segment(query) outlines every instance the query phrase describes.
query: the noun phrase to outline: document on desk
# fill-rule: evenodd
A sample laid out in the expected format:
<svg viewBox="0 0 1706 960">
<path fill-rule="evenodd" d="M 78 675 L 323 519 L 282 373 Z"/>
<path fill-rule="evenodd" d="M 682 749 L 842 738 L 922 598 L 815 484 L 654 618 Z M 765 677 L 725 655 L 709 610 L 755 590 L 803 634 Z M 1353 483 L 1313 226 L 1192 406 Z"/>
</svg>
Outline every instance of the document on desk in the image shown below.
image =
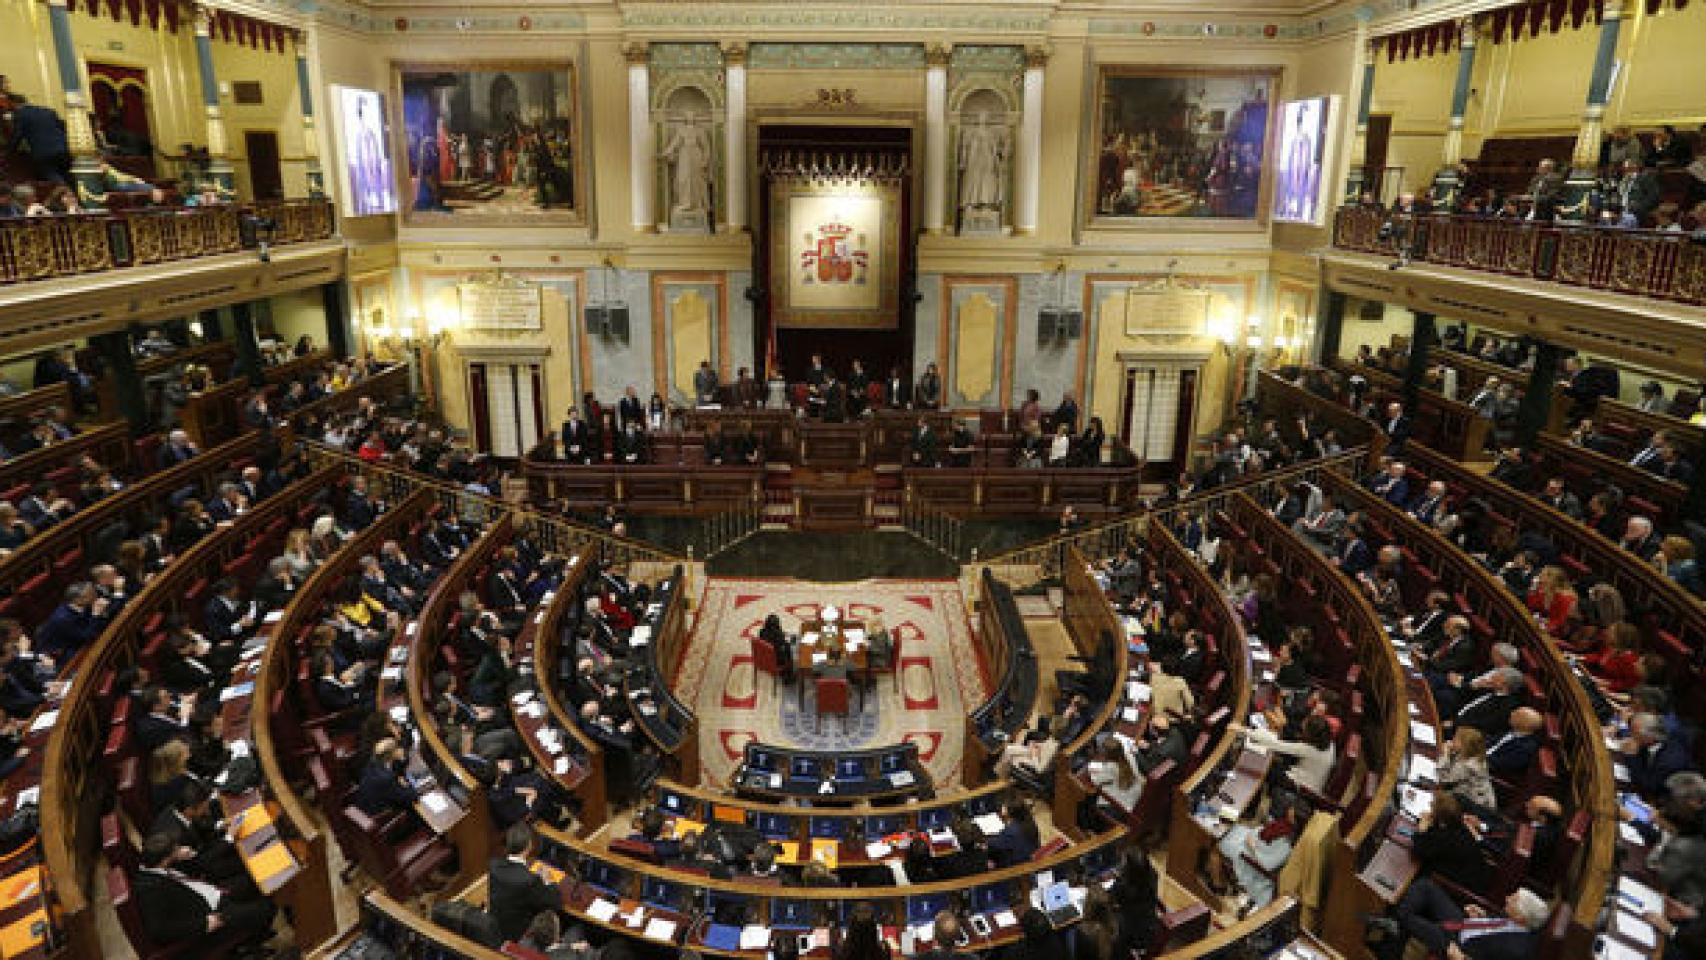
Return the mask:
<svg viewBox="0 0 1706 960">
<path fill-rule="evenodd" d="M 983 832 L 987 836 L 995 836 L 1001 833 L 1005 825 L 1001 816 L 997 813 L 992 812 L 980 815 L 974 818 L 974 822 Z"/>
<path fill-rule="evenodd" d="M 1418 743 L 1427 746 L 1437 745 L 1437 734 L 1432 725 L 1411 720 L 1410 727 L 1412 739 Z"/>
<path fill-rule="evenodd" d="M 635 907 L 630 913 L 624 914 L 620 917 L 624 924 L 631 928 L 638 929 L 644 926 L 646 919 L 646 911 L 644 906 L 640 905 Z"/>
<path fill-rule="evenodd" d="M 915 778 L 910 770 L 896 770 L 887 775 L 892 786 L 899 788 L 909 787 L 915 782 Z"/>
<path fill-rule="evenodd" d="M 1619 878 L 1617 890 L 1620 902 L 1633 907 L 1636 912 L 1643 915 L 1649 912 L 1662 912 L 1664 908 L 1664 896 L 1637 880 L 1626 876 Z"/>
<path fill-rule="evenodd" d="M 602 898 L 597 898 L 587 908 L 587 915 L 598 922 L 610 923 L 618 911 L 618 905 Z"/>
<path fill-rule="evenodd" d="M 1010 910 L 1003 910 L 993 914 L 993 921 L 998 928 L 1005 929 L 1017 925 L 1016 915 Z"/>
<path fill-rule="evenodd" d="M 1651 950 L 1656 947 L 1658 942 L 1656 932 L 1653 926 L 1642 918 L 1638 917 L 1624 909 L 1613 912 L 1611 927 L 1612 932 L 1630 939 L 1646 950 Z"/>
<path fill-rule="evenodd" d="M 885 842 L 878 841 L 867 843 L 865 851 L 868 858 L 874 860 L 878 860 L 888 856 L 893 850 L 892 846 Z"/>
<path fill-rule="evenodd" d="M 630 636 L 630 644 L 633 646 L 642 646 L 650 641 L 652 634 L 652 626 L 643 624 L 634 627 Z"/>
<path fill-rule="evenodd" d="M 1417 754 L 1410 757 L 1409 779 L 1414 782 L 1438 783 L 1438 776 L 1437 765 L 1434 760 L 1428 757 Z"/>
<path fill-rule="evenodd" d="M 39 713 L 27 731 L 32 734 L 51 729 L 57 720 L 59 710 L 50 710 Z"/>
<path fill-rule="evenodd" d="M 420 801 L 429 812 L 436 814 L 448 811 L 452 806 L 451 802 L 448 797 L 441 792 L 435 791 L 421 796 Z"/>
<path fill-rule="evenodd" d="M 1149 702 L 1151 695 L 1151 689 L 1148 684 L 1135 680 L 1128 680 L 1126 686 L 1126 695 L 1127 699 L 1137 703 L 1144 703 Z"/>
<path fill-rule="evenodd" d="M 739 946 L 742 951 L 767 949 L 771 942 L 771 931 L 769 927 L 758 925 L 749 925 L 742 928 L 740 935 Z"/>
<path fill-rule="evenodd" d="M 677 925 L 675 921 L 659 917 L 654 917 L 646 925 L 642 935 L 646 938 L 664 942 L 672 942 Z"/>
</svg>

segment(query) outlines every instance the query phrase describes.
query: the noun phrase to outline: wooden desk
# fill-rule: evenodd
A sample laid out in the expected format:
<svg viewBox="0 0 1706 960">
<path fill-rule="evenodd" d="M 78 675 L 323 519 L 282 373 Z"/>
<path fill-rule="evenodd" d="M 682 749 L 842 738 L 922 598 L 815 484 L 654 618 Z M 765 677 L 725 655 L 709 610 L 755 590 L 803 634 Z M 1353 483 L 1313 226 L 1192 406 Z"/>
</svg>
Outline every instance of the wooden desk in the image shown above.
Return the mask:
<svg viewBox="0 0 1706 960">
<path fill-rule="evenodd" d="M 802 674 L 815 674 L 817 667 L 815 656 L 821 647 L 826 653 L 836 643 L 831 637 L 840 636 L 844 653 L 842 661 L 852 672 L 863 672 L 869 669 L 869 642 L 864 621 L 841 621 L 830 626 L 821 621 L 802 622 L 798 642 L 795 646 L 795 669 Z M 856 633 L 859 639 L 856 644 L 851 635 Z"/>
</svg>

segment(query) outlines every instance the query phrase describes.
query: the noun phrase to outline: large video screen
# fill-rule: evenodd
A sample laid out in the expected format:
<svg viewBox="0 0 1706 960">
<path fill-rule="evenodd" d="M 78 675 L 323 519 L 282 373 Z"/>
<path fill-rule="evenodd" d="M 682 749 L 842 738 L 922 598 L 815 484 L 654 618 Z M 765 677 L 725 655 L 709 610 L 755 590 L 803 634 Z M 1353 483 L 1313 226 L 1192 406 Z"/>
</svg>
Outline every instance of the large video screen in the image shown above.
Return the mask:
<svg viewBox="0 0 1706 960">
<path fill-rule="evenodd" d="M 350 217 L 391 214 L 397 211 L 396 181 L 386 133 L 386 104 L 384 94 L 354 87 L 333 86 L 334 100 L 338 108 L 339 178 L 344 215 Z"/>
<path fill-rule="evenodd" d="M 1278 166 L 1274 191 L 1273 218 L 1278 221 L 1321 225 L 1323 221 L 1324 162 L 1326 157 L 1332 97 L 1318 97 L 1284 102 L 1280 112 L 1280 137 Z"/>
</svg>

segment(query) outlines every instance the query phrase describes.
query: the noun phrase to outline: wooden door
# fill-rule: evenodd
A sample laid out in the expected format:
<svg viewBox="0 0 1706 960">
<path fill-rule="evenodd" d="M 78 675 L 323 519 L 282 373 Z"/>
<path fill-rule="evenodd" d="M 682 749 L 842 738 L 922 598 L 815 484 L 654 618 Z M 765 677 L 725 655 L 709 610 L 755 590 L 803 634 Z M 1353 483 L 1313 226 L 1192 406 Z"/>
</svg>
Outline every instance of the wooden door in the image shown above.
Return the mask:
<svg viewBox="0 0 1706 960">
<path fill-rule="evenodd" d="M 282 200 L 284 195 L 277 133 L 270 131 L 245 131 L 245 154 L 249 166 L 250 182 L 254 200 Z"/>
<path fill-rule="evenodd" d="M 1383 174 L 1387 163 L 1392 126 L 1392 114 L 1371 114 L 1368 119 L 1363 161 L 1365 190 L 1373 191 L 1378 199 L 1381 195 Z"/>
</svg>

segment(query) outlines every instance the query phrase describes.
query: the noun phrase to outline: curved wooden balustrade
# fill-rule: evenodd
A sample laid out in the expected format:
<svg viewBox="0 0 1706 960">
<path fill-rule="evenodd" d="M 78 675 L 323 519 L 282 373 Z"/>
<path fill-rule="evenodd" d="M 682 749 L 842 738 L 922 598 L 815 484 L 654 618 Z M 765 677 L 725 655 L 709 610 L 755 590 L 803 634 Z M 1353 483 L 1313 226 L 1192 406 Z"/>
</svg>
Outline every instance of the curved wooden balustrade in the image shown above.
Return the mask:
<svg viewBox="0 0 1706 960">
<path fill-rule="evenodd" d="M 1434 391 L 1421 389 L 1418 393 L 1418 408 L 1409 411 L 1414 425 L 1413 442 L 1424 443 L 1464 460 L 1480 461 L 1490 459 L 1491 454 L 1487 447 L 1493 424 L 1466 403 L 1448 399 Z M 1347 377 L 1360 376 L 1368 382 L 1367 400 L 1373 401 L 1383 410 L 1387 402 L 1403 400 L 1403 379 L 1375 366 L 1353 364 L 1338 357 L 1327 361 L 1327 367 Z"/>
<path fill-rule="evenodd" d="M 631 712 L 635 725 L 662 756 L 670 758 L 677 776 L 690 782 L 700 777 L 700 741 L 697 716 L 673 694 L 673 683 L 685 655 L 689 633 L 687 618 L 688 599 L 684 595 L 687 585 L 683 567 L 677 564 L 669 579 L 653 593 L 653 604 L 662 603 L 661 613 L 643 618 L 640 623 L 651 628 L 651 637 L 640 657 L 642 671 L 631 671 L 623 677 L 623 690 L 629 703 L 636 704 L 643 698 L 641 690 L 649 691 L 649 699 L 655 708 L 650 714 L 637 708 Z"/>
<path fill-rule="evenodd" d="M 131 462 L 133 451 L 129 427 L 126 422 L 116 421 L 88 427 L 69 439 L 30 451 L 0 463 L 0 491 L 11 491 L 17 488 L 30 486 L 61 468 L 73 466 L 86 454 L 104 465 L 127 464 Z"/>
<path fill-rule="evenodd" d="M 308 902 L 294 912 L 297 944 L 310 950 L 332 939 L 337 934 L 330 896 L 331 888 L 327 830 L 296 785 L 312 779 L 303 770 L 286 770 L 283 741 L 304 739 L 301 730 L 278 730 L 298 667 L 298 641 L 321 620 L 332 594 L 359 576 L 359 558 L 377 554 L 383 541 L 400 538 L 413 522 L 427 515 L 435 501 L 428 491 L 420 491 L 390 508 L 368 528 L 356 534 L 302 582 L 282 616 L 271 628 L 254 683 L 252 701 L 260 707 L 251 714 L 251 736 L 267 793 L 280 806 L 280 819 L 306 848 L 301 879 L 305 893 L 317 895 L 324 890 L 325 902 Z"/>
<path fill-rule="evenodd" d="M 8 598 L 0 603 L 0 612 L 30 622 L 46 615 L 59 601 L 63 586 L 85 577 L 92 561 L 88 558 L 99 534 L 118 517 L 136 517 L 146 513 L 167 513 L 164 504 L 168 495 L 192 485 L 212 496 L 218 478 L 233 477 L 258 448 L 255 437 L 244 437 L 206 451 L 200 455 L 164 471 L 139 470 L 143 478 L 95 504 L 88 504 L 71 516 L 36 534 L 0 561 L 0 592 Z M 106 545 L 107 549 L 116 548 L 117 542 Z"/>
<path fill-rule="evenodd" d="M 72 395 L 69 384 L 61 382 L 42 387 L 39 387 L 0 398 L 0 421 L 26 420 L 52 407 L 57 407 L 68 411 L 72 410 Z"/>
<path fill-rule="evenodd" d="M 1001 673 L 991 679 L 991 692 L 984 702 L 970 709 L 966 718 L 961 761 L 961 783 L 972 784 L 982 779 L 1003 742 L 1001 735 L 1016 736 L 1028 722 L 1035 706 L 1040 681 L 1037 658 L 1009 587 L 999 582 L 986 566 L 978 580 L 978 626 L 973 638 L 982 663 Z"/>
<path fill-rule="evenodd" d="M 584 732 L 557 692 L 564 616 L 580 601 L 580 592 L 596 560 L 596 550 L 589 544 L 571 557 L 563 579 L 542 609 L 529 619 L 515 641 L 513 648 L 518 664 L 531 662 L 537 693 L 545 708 L 545 717 L 535 718 L 514 713 L 515 725 L 540 770 L 549 775 L 580 801 L 577 822 L 583 831 L 593 830 L 608 819 L 607 781 L 601 746 Z M 574 743 L 574 753 L 584 760 L 558 773 L 557 758 L 539 736 L 544 728 L 554 729 Z"/>
<path fill-rule="evenodd" d="M 1269 570 L 1283 571 L 1291 584 L 1305 592 L 1300 601 L 1328 614 L 1323 620 L 1349 643 L 1354 668 L 1361 675 L 1352 686 L 1363 694 L 1363 712 L 1356 732 L 1361 741 L 1360 770 L 1353 774 L 1344 802 L 1340 830 L 1342 840 L 1335 848 L 1321 930 L 1323 938 L 1347 955 L 1359 951 L 1364 931 L 1357 904 L 1372 910 L 1379 899 L 1357 872 L 1360 855 L 1382 821 L 1393 798 L 1406 761 L 1409 742 L 1407 681 L 1378 616 L 1362 592 L 1321 554 L 1302 541 L 1245 492 L 1232 496 L 1226 513 L 1234 525 L 1247 531 L 1248 543 L 1260 548 Z"/>
<path fill-rule="evenodd" d="M 1698 305 L 1706 304 L 1706 246 L 1690 242 L 1688 234 L 1645 230 L 1609 229 L 1561 222 L 1547 223 L 1446 214 L 1390 215 L 1379 209 L 1343 206 L 1335 212 L 1333 246 L 1395 258 L 1399 252 L 1395 237 L 1381 238 L 1381 227 L 1391 219 L 1404 224 L 1413 258 L 1423 262 Z"/>
<path fill-rule="evenodd" d="M 1688 517 L 1687 503 L 1689 495 L 1687 486 L 1598 451 L 1570 444 L 1565 438 L 1541 433 L 1537 438 L 1531 453 L 1535 460 L 1538 480 L 1551 476 L 1561 476 L 1579 493 L 1584 504 L 1589 496 L 1608 485 L 1615 485 L 1624 494 L 1626 505 L 1650 517 L 1660 531 L 1679 527 Z"/>
<path fill-rule="evenodd" d="M 1188 591 L 1197 603 L 1192 605 L 1193 625 L 1215 638 L 1214 662 L 1204 668 L 1224 672 L 1226 679 L 1222 684 L 1224 706 L 1207 714 L 1204 729 L 1191 749 L 1192 768 L 1183 772 L 1172 798 L 1169 817 L 1168 877 L 1205 899 L 1209 895 L 1198 871 L 1202 854 L 1213 841 L 1193 815 L 1194 798 L 1204 793 L 1207 779 L 1216 772 L 1230 768 L 1237 758 L 1239 736 L 1230 730 L 1231 723 L 1242 723 L 1250 716 L 1254 690 L 1254 674 L 1250 647 L 1243 625 L 1220 586 L 1168 529 L 1163 516 L 1154 517 L 1148 528 L 1150 561 L 1164 571 L 1174 592 Z M 1220 509 L 1228 495 L 1209 498 L 1205 508 Z"/>
<path fill-rule="evenodd" d="M 1257 400 L 1263 416 L 1277 417 L 1284 424 L 1291 425 L 1306 417 L 1315 422 L 1320 430 L 1335 430 L 1343 448 L 1366 447 L 1369 462 L 1374 462 L 1383 451 L 1387 440 L 1383 432 L 1372 423 L 1341 405 L 1327 400 L 1291 383 L 1268 371 L 1257 371 Z"/>
<path fill-rule="evenodd" d="M 1566 811 L 1589 811 L 1597 827 L 1590 824 L 1581 861 L 1565 866 L 1560 887 L 1572 900 L 1572 916 L 1578 920 L 1571 939 L 1584 949 L 1591 940 L 1593 918 L 1597 918 L 1613 866 L 1616 833 L 1607 827 L 1618 816 L 1613 771 L 1602 733 L 1583 686 L 1550 637 L 1537 624 L 1523 603 L 1491 572 L 1429 528 L 1341 474 L 1326 474 L 1324 487 L 1348 510 L 1358 510 L 1393 532 L 1401 531 L 1409 565 L 1421 564 L 1441 589 L 1453 595 L 1461 608 L 1471 614 L 1476 631 L 1487 638 L 1515 644 L 1522 653 L 1526 673 L 1537 678 L 1545 700 L 1528 704 L 1558 718 L 1562 768 L 1568 777 Z"/>
<path fill-rule="evenodd" d="M 205 584 L 221 577 L 226 560 L 243 552 L 251 538 L 277 520 L 291 518 L 313 495 L 337 481 L 338 471 L 322 469 L 264 500 L 229 527 L 221 528 L 187 550 L 136 594 L 81 659 L 76 681 L 60 707 L 58 720 L 47 747 L 41 793 L 43 852 L 74 956 L 92 958 L 98 955 L 91 881 L 99 839 L 97 821 L 113 791 L 100 751 L 107 740 L 110 704 L 103 679 L 139 661 L 144 624 L 152 618 L 205 600 Z"/>
<path fill-rule="evenodd" d="M 536 543 L 547 552 L 566 556 L 578 553 L 589 544 L 596 545 L 600 562 L 608 566 L 625 567 L 637 562 L 676 563 L 685 558 L 645 541 L 615 535 L 599 528 L 564 517 L 514 507 L 497 498 L 469 492 L 453 484 L 385 464 L 368 464 L 354 454 L 318 443 L 308 443 L 306 447 L 310 461 L 317 466 L 336 466 L 347 473 L 367 476 L 393 498 L 420 488 L 433 489 L 446 504 L 460 504 L 488 515 L 504 510 L 515 512 Z"/>
<path fill-rule="evenodd" d="M 334 224 L 330 199 L 305 199 L 257 203 L 253 205 L 131 210 L 29 218 L 13 218 L 0 221 L 0 284 L 38 280 L 238 252 L 258 245 L 256 239 L 241 228 L 243 218 L 250 215 L 270 218 L 278 224 L 271 241 L 276 245 L 331 238 Z"/>
<path fill-rule="evenodd" d="M 500 547 L 510 544 L 514 534 L 513 516 L 502 512 L 487 522 L 482 536 L 462 553 L 431 589 L 415 622 L 419 624 L 404 671 L 408 709 L 419 737 L 421 750 L 434 758 L 442 769 L 458 782 L 468 797 L 465 813 L 448 833 L 457 851 L 460 882 L 467 882 L 483 873 L 493 846 L 494 832 L 485 789 L 440 737 L 429 700 L 439 647 L 444 642 L 449 622 L 463 591 L 476 588 L 477 577 Z"/>
<path fill-rule="evenodd" d="M 1072 772 L 1074 758 L 1087 758 L 1097 735 L 1116 725 L 1132 736 L 1142 733 L 1142 723 L 1122 724 L 1118 718 L 1126 702 L 1126 682 L 1133 663 L 1125 625 L 1113 609 L 1094 574 L 1091 562 L 1075 548 L 1067 547 L 1067 558 L 1062 574 L 1063 612 L 1062 623 L 1080 656 L 1094 658 L 1104 644 L 1112 644 L 1113 687 L 1107 700 L 1097 706 L 1096 714 L 1075 739 L 1060 746 L 1054 770 L 1053 815 L 1056 825 L 1074 825 L 1079 803 L 1094 792 Z M 1152 808 L 1144 813 L 1158 821 L 1165 820 L 1165 810 Z M 1178 777 L 1182 771 L 1174 771 L 1167 776 Z M 1145 704 L 1138 709 L 1146 715 Z M 1164 788 L 1170 791 L 1170 784 L 1160 784 Z"/>
<path fill-rule="evenodd" d="M 190 394 L 179 413 L 182 426 L 198 444 L 205 446 L 224 441 L 248 428 L 243 421 L 243 408 L 256 389 L 245 377 L 221 381 L 206 391 Z M 307 355 L 264 367 L 261 375 L 275 405 L 284 385 L 328 369 L 333 358 L 327 351 L 317 351 Z M 335 399 L 335 394 L 321 400 Z M 390 372 L 386 369 L 375 376 Z M 349 389 L 360 389 L 359 384 Z"/>
<path fill-rule="evenodd" d="M 408 364 L 393 363 L 371 374 L 359 382 L 301 407 L 282 418 L 302 430 L 304 436 L 319 439 L 318 431 L 307 431 L 304 426 L 310 421 L 323 423 L 330 414 L 352 412 L 363 398 L 371 398 L 382 405 L 391 399 L 410 395 Z"/>
<path fill-rule="evenodd" d="M 1433 451 L 1418 447 L 1409 454 L 1411 466 L 1430 478 L 1444 480 L 1453 494 L 1465 493 L 1485 499 L 1496 512 L 1495 522 L 1542 533 L 1551 541 L 1572 578 L 1579 579 L 1589 572 L 1615 586 L 1650 640 L 1649 645 L 1669 661 L 1673 670 L 1694 671 L 1694 653 L 1706 647 L 1706 604 L 1657 570 L 1590 527 L 1493 478 L 1470 471 Z"/>
</svg>

